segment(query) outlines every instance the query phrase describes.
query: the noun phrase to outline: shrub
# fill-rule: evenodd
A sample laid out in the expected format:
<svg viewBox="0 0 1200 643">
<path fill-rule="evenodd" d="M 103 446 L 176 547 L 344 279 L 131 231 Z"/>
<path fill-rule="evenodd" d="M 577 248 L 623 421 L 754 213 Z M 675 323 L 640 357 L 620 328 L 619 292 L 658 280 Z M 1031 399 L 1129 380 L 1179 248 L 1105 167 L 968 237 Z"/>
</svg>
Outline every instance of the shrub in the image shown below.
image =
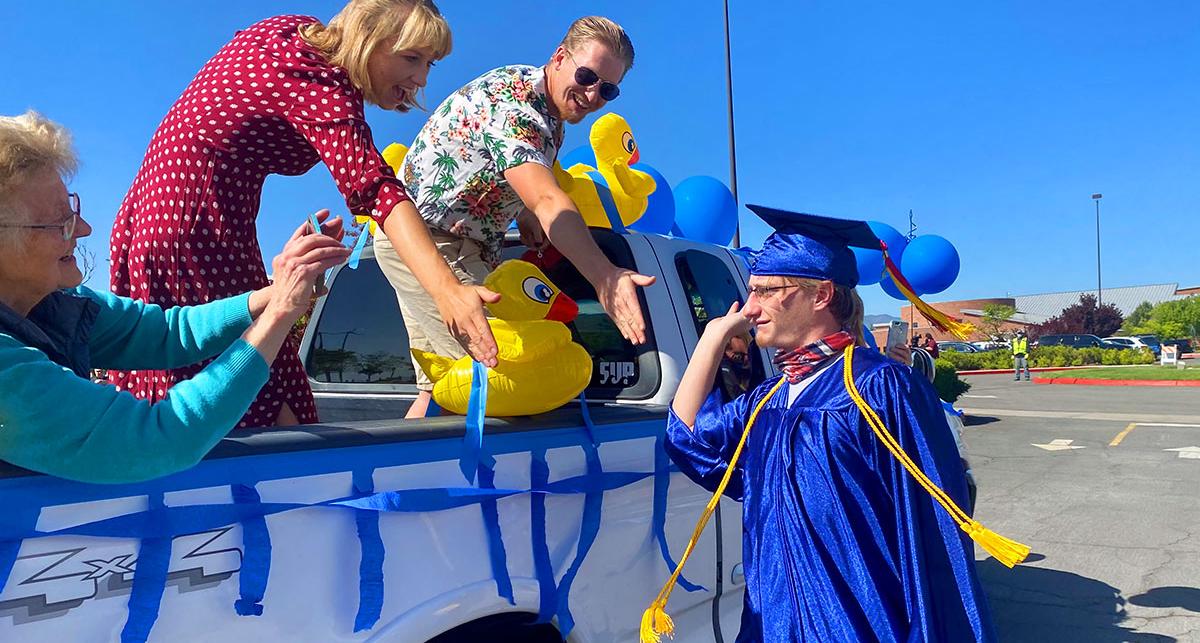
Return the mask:
<svg viewBox="0 0 1200 643">
<path fill-rule="evenodd" d="M 1061 346 L 1037 347 L 1030 352 L 1029 367 L 1055 367 L 1068 366 L 1149 364 L 1154 362 L 1154 355 L 1146 349 L 1129 350 L 1124 349 L 1075 348 Z M 954 366 L 958 370 L 1009 369 L 1013 367 L 1011 352 L 1005 351 L 990 351 L 979 353 L 962 353 L 947 351 L 941 354 L 941 358 Z"/>
<path fill-rule="evenodd" d="M 959 397 L 970 389 L 971 385 L 958 377 L 956 367 L 951 361 L 939 358 L 935 362 L 935 374 L 933 384 L 940 398 L 947 402 L 954 403 Z"/>
</svg>

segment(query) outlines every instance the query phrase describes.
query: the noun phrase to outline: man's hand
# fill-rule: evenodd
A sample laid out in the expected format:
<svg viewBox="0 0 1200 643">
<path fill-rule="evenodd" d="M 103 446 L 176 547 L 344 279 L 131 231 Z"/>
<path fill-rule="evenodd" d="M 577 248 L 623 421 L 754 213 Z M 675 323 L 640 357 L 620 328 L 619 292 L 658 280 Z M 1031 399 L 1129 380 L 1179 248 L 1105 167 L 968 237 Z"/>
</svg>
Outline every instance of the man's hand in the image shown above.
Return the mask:
<svg viewBox="0 0 1200 643">
<path fill-rule="evenodd" d="M 754 325 L 754 320 L 745 316 L 740 310 L 740 304 L 735 301 L 724 316 L 713 318 L 705 325 L 704 336 L 713 336 L 721 346 L 723 351 L 725 345 L 733 338 L 737 336 L 747 336 Z"/>
<path fill-rule="evenodd" d="M 481 286 L 459 284 L 431 293 L 450 334 L 455 338 L 471 357 L 489 367 L 495 367 L 498 363 L 497 357 L 498 351 L 495 340 L 484 314 L 484 304 L 497 302 L 502 298 L 499 294 Z"/>
<path fill-rule="evenodd" d="M 906 365 L 912 365 L 912 348 L 903 344 L 897 344 L 890 347 L 887 352 L 887 356 L 894 360 Z"/>
<path fill-rule="evenodd" d="M 592 284 L 596 291 L 599 302 L 617 327 L 624 338 L 637 346 L 646 342 L 644 317 L 636 288 L 649 286 L 656 282 L 656 277 L 639 274 L 627 269 L 614 267 L 605 276 Z"/>
</svg>

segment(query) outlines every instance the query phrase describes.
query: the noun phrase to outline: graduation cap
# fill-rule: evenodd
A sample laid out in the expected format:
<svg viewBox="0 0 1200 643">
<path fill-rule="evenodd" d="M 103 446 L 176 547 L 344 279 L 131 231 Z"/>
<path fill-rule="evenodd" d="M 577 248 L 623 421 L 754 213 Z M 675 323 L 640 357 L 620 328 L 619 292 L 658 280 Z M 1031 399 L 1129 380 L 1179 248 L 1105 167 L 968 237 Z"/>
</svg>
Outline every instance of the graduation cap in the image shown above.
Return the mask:
<svg viewBox="0 0 1200 643">
<path fill-rule="evenodd" d="M 885 270 L 899 290 L 932 325 L 965 340 L 975 330 L 972 325 L 939 311 L 920 299 L 890 257 L 886 246 L 864 221 L 841 219 L 789 211 L 757 205 L 746 205 L 775 231 L 764 241 L 762 249 L 753 255 L 750 274 L 808 278 L 826 280 L 850 288 L 857 286 L 859 279 L 856 259 L 849 247 L 883 251 Z"/>
</svg>

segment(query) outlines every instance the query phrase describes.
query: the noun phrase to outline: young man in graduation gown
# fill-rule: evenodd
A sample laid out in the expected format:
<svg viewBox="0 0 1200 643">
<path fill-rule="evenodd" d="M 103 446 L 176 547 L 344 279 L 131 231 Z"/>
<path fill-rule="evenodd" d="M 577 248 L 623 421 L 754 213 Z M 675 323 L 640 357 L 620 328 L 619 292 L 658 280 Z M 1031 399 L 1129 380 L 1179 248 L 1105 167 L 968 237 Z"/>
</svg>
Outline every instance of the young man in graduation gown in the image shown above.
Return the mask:
<svg viewBox="0 0 1200 643">
<path fill-rule="evenodd" d="M 743 560 L 747 586 L 739 642 L 940 641 L 995 641 L 990 615 L 975 570 L 972 541 L 903 467 L 871 428 L 843 382 L 844 348 L 861 343 L 862 305 L 854 289 L 858 281 L 855 259 L 846 244 L 879 249 L 878 243 L 865 224 L 752 207 L 775 231 L 753 259 L 747 305 L 709 322 L 682 379 L 669 416 L 667 451 L 689 479 L 715 492 L 751 414 L 780 378 L 773 378 L 725 405 L 712 384 L 727 341 L 753 327 L 758 345 L 777 349 L 775 361 L 787 381 L 762 405 L 725 494 L 743 502 Z M 937 394 L 926 380 L 901 364 L 867 348 L 853 349 L 852 382 L 912 460 L 958 504 L 965 507 L 967 491 L 962 467 Z"/>
</svg>

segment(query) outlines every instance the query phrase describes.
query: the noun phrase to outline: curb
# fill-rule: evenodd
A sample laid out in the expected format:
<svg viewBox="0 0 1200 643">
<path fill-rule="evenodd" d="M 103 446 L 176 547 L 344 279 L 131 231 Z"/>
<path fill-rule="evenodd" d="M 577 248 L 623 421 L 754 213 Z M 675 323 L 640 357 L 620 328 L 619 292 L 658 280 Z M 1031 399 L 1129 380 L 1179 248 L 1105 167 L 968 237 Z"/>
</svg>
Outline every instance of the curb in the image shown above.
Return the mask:
<svg viewBox="0 0 1200 643">
<path fill-rule="evenodd" d="M 1005 369 L 962 370 L 956 372 L 959 375 L 976 375 L 999 374 L 1013 374 L 1014 368 L 1007 368 Z M 1027 369 L 1031 372 L 1042 372 L 1059 371 L 1089 368 L 1095 368 L 1095 366 L 1069 366 L 1067 367 L 1038 367 Z"/>
<path fill-rule="evenodd" d="M 1200 380 L 1113 380 L 1065 377 L 1061 378 L 1042 378 L 1036 377 L 1031 381 L 1036 384 L 1047 384 L 1109 386 L 1179 387 L 1200 387 Z"/>
</svg>

